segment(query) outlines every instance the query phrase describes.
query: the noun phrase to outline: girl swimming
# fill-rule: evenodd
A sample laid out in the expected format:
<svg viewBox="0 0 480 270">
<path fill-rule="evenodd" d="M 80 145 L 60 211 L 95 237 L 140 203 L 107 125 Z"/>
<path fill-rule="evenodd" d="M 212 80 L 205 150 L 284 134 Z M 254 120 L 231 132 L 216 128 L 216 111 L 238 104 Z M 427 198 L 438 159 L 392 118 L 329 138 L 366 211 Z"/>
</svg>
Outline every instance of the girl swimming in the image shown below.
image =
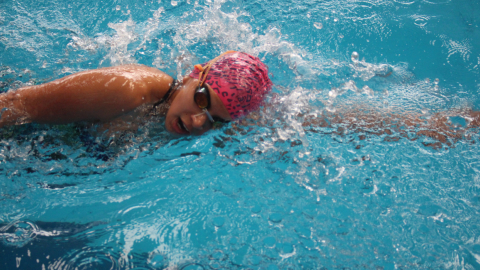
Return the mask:
<svg viewBox="0 0 480 270">
<path fill-rule="evenodd" d="M 76 73 L 48 83 L 21 88 L 0 95 L 0 107 L 2 111 L 0 119 L 0 127 L 34 122 L 52 124 L 61 124 L 84 121 L 93 122 L 106 122 L 133 111 L 137 108 L 145 105 L 155 107 L 167 103 L 171 106 L 164 112 L 166 129 L 170 132 L 181 135 L 199 135 L 211 129 L 216 122 L 227 122 L 241 118 L 261 105 L 265 95 L 271 90 L 272 84 L 268 76 L 268 68 L 258 58 L 242 52 L 229 51 L 202 65 L 196 65 L 194 71 L 181 81 L 177 81 L 162 71 L 142 65 L 129 65 L 98 69 Z"/>
<path fill-rule="evenodd" d="M 193 71 L 181 81 L 177 81 L 162 71 L 142 65 L 127 65 L 80 72 L 45 84 L 26 87 L 0 95 L 0 107 L 2 111 L 0 119 L 0 126 L 22 124 L 32 122 L 54 124 L 61 124 L 84 121 L 93 122 L 106 122 L 132 112 L 137 108 L 145 106 L 151 109 L 163 104 L 168 104 L 162 112 L 165 117 L 165 126 L 169 132 L 180 135 L 200 135 L 211 129 L 216 123 L 237 120 L 258 108 L 262 103 L 266 94 L 271 91 L 272 83 L 268 76 L 268 68 L 258 58 L 242 52 L 229 51 L 202 65 L 196 65 Z M 465 115 L 468 121 L 468 127 L 478 127 L 480 123 L 480 113 L 469 110 L 439 113 L 427 119 L 421 115 L 404 115 L 376 112 L 365 114 L 346 110 L 340 115 L 323 115 L 319 117 L 306 117 L 303 126 L 331 126 L 342 125 L 352 129 L 377 127 L 385 130 L 402 126 L 408 130 L 416 130 L 417 135 L 430 137 L 441 143 L 447 143 L 447 138 L 462 139 L 466 127 L 459 128 L 449 124 L 449 117 L 456 115 Z M 402 134 L 407 132 L 399 130 Z"/>
</svg>

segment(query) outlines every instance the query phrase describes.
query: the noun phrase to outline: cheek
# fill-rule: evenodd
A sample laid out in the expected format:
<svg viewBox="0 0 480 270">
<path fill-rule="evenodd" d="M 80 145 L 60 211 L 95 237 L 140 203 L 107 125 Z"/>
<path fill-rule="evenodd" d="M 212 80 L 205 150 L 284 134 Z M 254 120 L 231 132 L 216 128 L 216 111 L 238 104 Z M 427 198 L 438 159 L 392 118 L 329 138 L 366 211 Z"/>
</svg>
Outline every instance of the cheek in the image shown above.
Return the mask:
<svg viewBox="0 0 480 270">
<path fill-rule="evenodd" d="M 183 114 L 192 110 L 192 104 L 194 104 L 193 98 L 193 94 L 191 97 L 186 91 L 184 92 L 182 91 L 173 101 L 168 111 L 175 115 Z"/>
<path fill-rule="evenodd" d="M 180 101 L 176 99 L 175 99 L 172 103 L 168 109 L 167 114 L 166 112 L 166 117 L 173 117 L 178 116 L 182 113 L 183 107 Z"/>
</svg>

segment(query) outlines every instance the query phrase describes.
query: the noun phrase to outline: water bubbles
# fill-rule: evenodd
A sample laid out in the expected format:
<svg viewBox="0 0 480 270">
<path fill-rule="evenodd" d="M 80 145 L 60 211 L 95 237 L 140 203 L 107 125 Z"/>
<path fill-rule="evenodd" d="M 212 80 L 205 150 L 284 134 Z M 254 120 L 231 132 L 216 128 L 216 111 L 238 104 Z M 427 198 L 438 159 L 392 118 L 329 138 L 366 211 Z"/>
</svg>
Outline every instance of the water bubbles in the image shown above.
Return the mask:
<svg viewBox="0 0 480 270">
<path fill-rule="evenodd" d="M 358 52 L 354 51 L 355 52 L 352 52 L 351 56 L 351 60 L 354 62 L 358 61 L 359 57 L 359 56 Z"/>
<path fill-rule="evenodd" d="M 0 240 L 3 240 L 4 244 L 9 245 L 20 247 L 24 246 L 26 244 L 36 237 L 39 232 L 38 228 L 35 224 L 28 222 L 21 221 L 17 221 L 9 225 L 2 227 L 0 231 Z"/>
<path fill-rule="evenodd" d="M 349 90 L 353 91 L 354 92 L 358 92 L 358 89 L 355 82 L 356 81 L 350 80 L 346 82 L 342 85 L 342 89 L 346 91 Z"/>
<path fill-rule="evenodd" d="M 338 22 L 339 21 L 338 18 L 334 18 L 334 22 Z"/>
<path fill-rule="evenodd" d="M 172 7 L 173 6 L 177 6 L 178 4 L 178 2 L 173 0 L 171 2 Z"/>
<path fill-rule="evenodd" d="M 338 94 L 338 88 L 332 88 L 329 92 L 329 97 L 333 99 L 334 97 L 335 99 Z"/>
<path fill-rule="evenodd" d="M 370 97 L 372 97 L 374 94 L 373 90 L 368 86 L 366 85 L 362 88 L 362 92 L 366 94 Z"/>
<path fill-rule="evenodd" d="M 117 5 L 115 9 L 118 11 L 122 10 L 121 9 L 121 6 L 119 5 Z"/>
<path fill-rule="evenodd" d="M 163 268 L 165 264 L 165 257 L 161 254 L 153 253 L 155 254 L 152 254 L 148 261 L 149 265 L 150 265 L 155 268 Z"/>
<path fill-rule="evenodd" d="M 323 28 L 323 24 L 319 22 L 315 22 L 317 23 L 314 23 L 314 27 L 318 29 L 322 29 Z"/>
<path fill-rule="evenodd" d="M 440 81 L 437 77 L 434 81 L 434 91 L 438 91 L 439 89 L 439 81 Z"/>
</svg>

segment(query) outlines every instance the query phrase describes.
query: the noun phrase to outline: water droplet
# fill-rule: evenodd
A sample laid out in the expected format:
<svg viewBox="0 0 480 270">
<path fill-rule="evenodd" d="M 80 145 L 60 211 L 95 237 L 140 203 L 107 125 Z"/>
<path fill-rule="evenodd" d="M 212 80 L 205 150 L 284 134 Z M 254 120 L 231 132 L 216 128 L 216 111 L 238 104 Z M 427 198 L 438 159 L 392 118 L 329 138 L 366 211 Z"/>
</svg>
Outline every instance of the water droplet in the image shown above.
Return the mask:
<svg viewBox="0 0 480 270">
<path fill-rule="evenodd" d="M 213 269 L 220 269 L 222 266 L 218 263 L 215 262 L 209 266 Z"/>
<path fill-rule="evenodd" d="M 429 83 L 430 81 L 429 77 L 428 79 L 427 77 L 425 80 L 425 83 Z"/>
<path fill-rule="evenodd" d="M 233 245 L 237 244 L 238 240 L 238 238 L 234 237 L 232 237 L 229 242 L 229 244 Z"/>
<path fill-rule="evenodd" d="M 287 254 L 293 253 L 294 252 L 294 248 L 292 244 L 288 243 L 286 243 L 282 245 L 282 253 Z"/>
<path fill-rule="evenodd" d="M 117 11 L 121 10 L 121 6 L 119 5 L 117 5 L 116 8 Z"/>
<path fill-rule="evenodd" d="M 213 223 L 216 227 L 220 227 L 224 225 L 225 219 L 226 218 L 220 217 L 216 217 L 213 219 Z"/>
<path fill-rule="evenodd" d="M 196 263 L 190 263 L 186 265 L 185 265 L 179 269 L 186 270 L 202 270 L 206 269 L 200 264 Z"/>
<path fill-rule="evenodd" d="M 260 212 L 261 211 L 261 207 L 257 205 L 255 205 L 251 210 L 252 212 L 256 214 Z"/>
<path fill-rule="evenodd" d="M 281 222 L 283 217 L 282 216 L 280 213 L 272 213 L 271 215 L 270 213 L 269 220 L 272 222 L 277 223 Z"/>
<path fill-rule="evenodd" d="M 339 37 L 341 39 L 345 38 L 344 37 L 344 35 L 340 34 Z"/>
<path fill-rule="evenodd" d="M 334 18 L 334 22 L 338 22 L 338 18 Z"/>
<path fill-rule="evenodd" d="M 149 259 L 149 264 L 154 267 L 157 268 L 161 268 L 163 267 L 165 262 L 165 258 L 160 254 L 153 254 L 150 260 Z"/>
<path fill-rule="evenodd" d="M 216 251 L 211 255 L 211 259 L 216 260 L 220 260 L 224 257 L 224 253 L 222 251 L 218 250 Z"/>
<path fill-rule="evenodd" d="M 356 61 L 358 61 L 359 55 L 358 53 L 354 51 L 355 52 L 352 52 L 351 56 L 351 60 L 355 62 Z"/>
<path fill-rule="evenodd" d="M 311 15 L 308 11 L 307 16 L 308 19 L 309 17 L 310 19 Z"/>
<path fill-rule="evenodd" d="M 271 237 L 266 237 L 263 241 L 263 242 L 265 246 L 265 247 L 270 248 L 271 248 L 275 247 L 276 241 L 276 239 L 275 238 L 270 236 Z"/>
<path fill-rule="evenodd" d="M 323 24 L 318 22 L 316 22 L 315 24 L 314 22 L 314 27 L 318 29 L 322 29 L 323 28 Z"/>
<path fill-rule="evenodd" d="M 176 1 L 174 1 L 172 0 L 171 3 L 172 6 L 177 6 L 178 2 Z"/>
<path fill-rule="evenodd" d="M 262 261 L 260 256 L 256 255 L 254 255 L 249 258 L 249 262 L 253 265 L 259 265 L 261 262 Z"/>
<path fill-rule="evenodd" d="M 278 266 L 274 265 L 275 264 L 270 264 L 267 268 L 267 270 L 278 270 L 279 269 Z"/>
<path fill-rule="evenodd" d="M 437 86 L 439 84 L 439 80 L 437 77 L 434 81 L 434 82 Z"/>
</svg>

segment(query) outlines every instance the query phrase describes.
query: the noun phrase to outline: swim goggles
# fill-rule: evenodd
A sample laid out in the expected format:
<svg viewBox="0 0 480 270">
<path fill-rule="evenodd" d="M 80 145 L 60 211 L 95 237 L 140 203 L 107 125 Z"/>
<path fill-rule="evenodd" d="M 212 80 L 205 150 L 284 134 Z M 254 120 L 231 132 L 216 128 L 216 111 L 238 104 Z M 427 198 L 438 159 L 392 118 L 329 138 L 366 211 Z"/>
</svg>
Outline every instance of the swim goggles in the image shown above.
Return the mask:
<svg viewBox="0 0 480 270">
<path fill-rule="evenodd" d="M 217 122 L 224 123 L 229 122 L 221 118 L 213 117 L 208 111 L 211 104 L 210 101 L 210 94 L 208 89 L 206 85 L 205 86 L 205 81 L 212 65 L 221 57 L 226 54 L 236 52 L 234 51 L 228 51 L 224 53 L 213 59 L 204 67 L 200 65 L 195 65 L 195 69 L 196 68 L 200 70 L 199 77 L 199 83 L 195 91 L 194 96 L 194 100 L 198 107 L 205 113 L 212 124 L 214 124 Z"/>
</svg>

